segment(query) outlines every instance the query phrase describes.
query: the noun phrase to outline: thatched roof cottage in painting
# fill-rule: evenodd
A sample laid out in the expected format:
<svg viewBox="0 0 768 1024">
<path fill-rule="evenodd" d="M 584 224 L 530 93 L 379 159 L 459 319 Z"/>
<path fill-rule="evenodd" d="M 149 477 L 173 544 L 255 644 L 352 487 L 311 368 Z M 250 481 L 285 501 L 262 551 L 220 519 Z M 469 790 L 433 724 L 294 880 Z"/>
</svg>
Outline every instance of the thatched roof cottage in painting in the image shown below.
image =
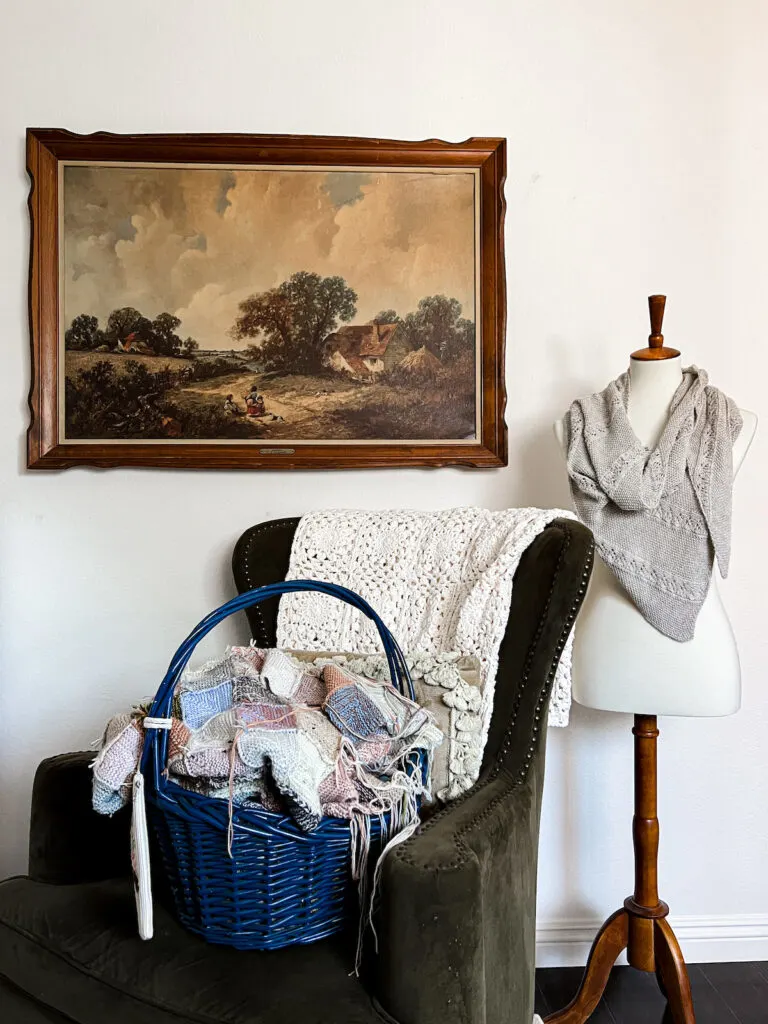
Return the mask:
<svg viewBox="0 0 768 1024">
<path fill-rule="evenodd" d="M 409 350 L 407 344 L 397 338 L 397 324 L 385 324 L 371 323 L 369 324 L 344 326 L 326 338 L 324 346 L 324 362 L 337 371 L 345 372 L 359 379 L 372 378 L 396 365 Z"/>
</svg>

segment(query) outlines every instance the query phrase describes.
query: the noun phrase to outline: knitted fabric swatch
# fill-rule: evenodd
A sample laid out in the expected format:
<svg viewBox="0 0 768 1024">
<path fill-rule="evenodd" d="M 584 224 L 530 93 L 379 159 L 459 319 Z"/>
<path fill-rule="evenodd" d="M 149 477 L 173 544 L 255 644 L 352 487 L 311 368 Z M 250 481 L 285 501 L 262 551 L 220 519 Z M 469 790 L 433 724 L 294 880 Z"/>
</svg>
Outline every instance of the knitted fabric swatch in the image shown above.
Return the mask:
<svg viewBox="0 0 768 1024">
<path fill-rule="evenodd" d="M 127 803 L 130 795 L 133 776 L 140 760 L 143 747 L 143 730 L 136 712 L 125 712 L 113 717 L 106 727 L 97 756 L 92 764 L 93 780 L 92 804 L 97 813 L 111 815 Z"/>
<path fill-rule="evenodd" d="M 266 687 L 262 680 L 261 673 L 266 653 L 263 649 L 252 647 L 230 647 L 229 652 L 229 664 L 232 676 L 233 698 L 233 703 L 238 704 L 249 701 L 259 701 L 264 699 L 266 695 Z"/>
<path fill-rule="evenodd" d="M 325 709 L 332 723 L 347 737 L 354 742 L 387 733 L 388 719 L 371 697 L 357 682 L 354 675 L 335 664 L 330 664 L 323 669 L 323 680 L 326 684 L 327 690 Z"/>
<path fill-rule="evenodd" d="M 181 717 L 185 724 L 191 729 L 196 729 L 203 725 L 214 715 L 231 707 L 233 703 L 233 685 L 231 680 L 226 680 L 210 688 L 192 690 L 180 693 Z"/>
<path fill-rule="evenodd" d="M 296 729 L 282 728 L 262 729 L 251 727 L 238 740 L 238 750 L 244 762 L 251 767 L 263 768 L 267 764 L 276 786 L 300 828 L 310 831 L 318 826 L 323 815 L 319 792 L 320 783 L 333 770 L 334 764 L 332 760 L 323 758 L 318 748 L 303 734 Z"/>
<path fill-rule="evenodd" d="M 319 673 L 315 672 L 313 676 L 310 672 L 310 666 L 303 665 L 288 653 L 278 649 L 270 649 L 266 653 L 261 673 L 261 679 L 270 692 L 276 696 L 295 701 L 300 690 L 304 692 L 311 691 L 315 685 L 316 678 Z M 318 695 L 322 694 L 324 688 L 320 687 L 317 691 Z"/>
</svg>

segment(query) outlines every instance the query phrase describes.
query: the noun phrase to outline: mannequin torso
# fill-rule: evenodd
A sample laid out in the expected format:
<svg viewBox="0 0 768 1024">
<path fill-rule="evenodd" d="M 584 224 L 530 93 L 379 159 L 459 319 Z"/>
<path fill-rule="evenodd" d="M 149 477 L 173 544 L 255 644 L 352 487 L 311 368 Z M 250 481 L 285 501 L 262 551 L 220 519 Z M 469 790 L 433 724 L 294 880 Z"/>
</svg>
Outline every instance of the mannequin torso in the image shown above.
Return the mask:
<svg viewBox="0 0 768 1024">
<path fill-rule="evenodd" d="M 719 716 L 737 712 L 741 701 L 740 668 L 735 639 L 718 589 L 715 572 L 697 621 L 694 639 L 681 643 L 662 634 L 645 620 L 607 566 L 596 556 L 592 579 L 579 618 L 573 653 L 573 697 L 580 703 L 597 709 L 654 715 Z M 651 447 L 657 442 L 668 419 L 670 403 L 682 379 L 681 356 L 650 361 L 631 360 L 627 416 L 641 444 Z M 742 409 L 743 427 L 733 449 L 734 477 L 755 435 L 757 417 Z M 556 437 L 565 452 L 566 431 L 563 419 L 554 423 Z"/>
</svg>

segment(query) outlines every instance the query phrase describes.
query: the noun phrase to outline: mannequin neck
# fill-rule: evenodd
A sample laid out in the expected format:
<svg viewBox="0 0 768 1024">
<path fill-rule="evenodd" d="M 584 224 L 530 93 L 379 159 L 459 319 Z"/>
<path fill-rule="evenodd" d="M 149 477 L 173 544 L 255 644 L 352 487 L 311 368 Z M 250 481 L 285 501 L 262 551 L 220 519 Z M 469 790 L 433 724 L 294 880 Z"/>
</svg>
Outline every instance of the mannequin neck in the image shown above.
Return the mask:
<svg viewBox="0 0 768 1024">
<path fill-rule="evenodd" d="M 630 386 L 627 415 L 635 433 L 642 444 L 651 447 L 656 444 L 666 424 L 672 399 L 682 380 L 682 363 L 681 356 L 668 359 L 649 361 L 631 359 L 629 369 Z"/>
</svg>

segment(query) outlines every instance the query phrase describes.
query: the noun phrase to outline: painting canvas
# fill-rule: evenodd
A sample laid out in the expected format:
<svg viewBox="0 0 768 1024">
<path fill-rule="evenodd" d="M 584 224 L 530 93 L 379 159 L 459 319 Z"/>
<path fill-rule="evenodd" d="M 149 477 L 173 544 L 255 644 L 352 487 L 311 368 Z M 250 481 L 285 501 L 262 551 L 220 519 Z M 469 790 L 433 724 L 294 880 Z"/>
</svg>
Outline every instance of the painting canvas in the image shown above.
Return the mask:
<svg viewBox="0 0 768 1024">
<path fill-rule="evenodd" d="M 349 163 L 349 158 L 307 164 L 287 154 L 281 160 L 232 161 L 73 158 L 56 160 L 57 236 L 56 441 L 76 455 L 84 449 L 144 451 L 222 447 L 246 454 L 296 456 L 318 448 L 341 455 L 355 447 L 357 464 L 364 464 L 365 450 L 437 448 L 472 451 L 483 445 L 483 298 L 481 166 L 408 163 Z"/>
</svg>

